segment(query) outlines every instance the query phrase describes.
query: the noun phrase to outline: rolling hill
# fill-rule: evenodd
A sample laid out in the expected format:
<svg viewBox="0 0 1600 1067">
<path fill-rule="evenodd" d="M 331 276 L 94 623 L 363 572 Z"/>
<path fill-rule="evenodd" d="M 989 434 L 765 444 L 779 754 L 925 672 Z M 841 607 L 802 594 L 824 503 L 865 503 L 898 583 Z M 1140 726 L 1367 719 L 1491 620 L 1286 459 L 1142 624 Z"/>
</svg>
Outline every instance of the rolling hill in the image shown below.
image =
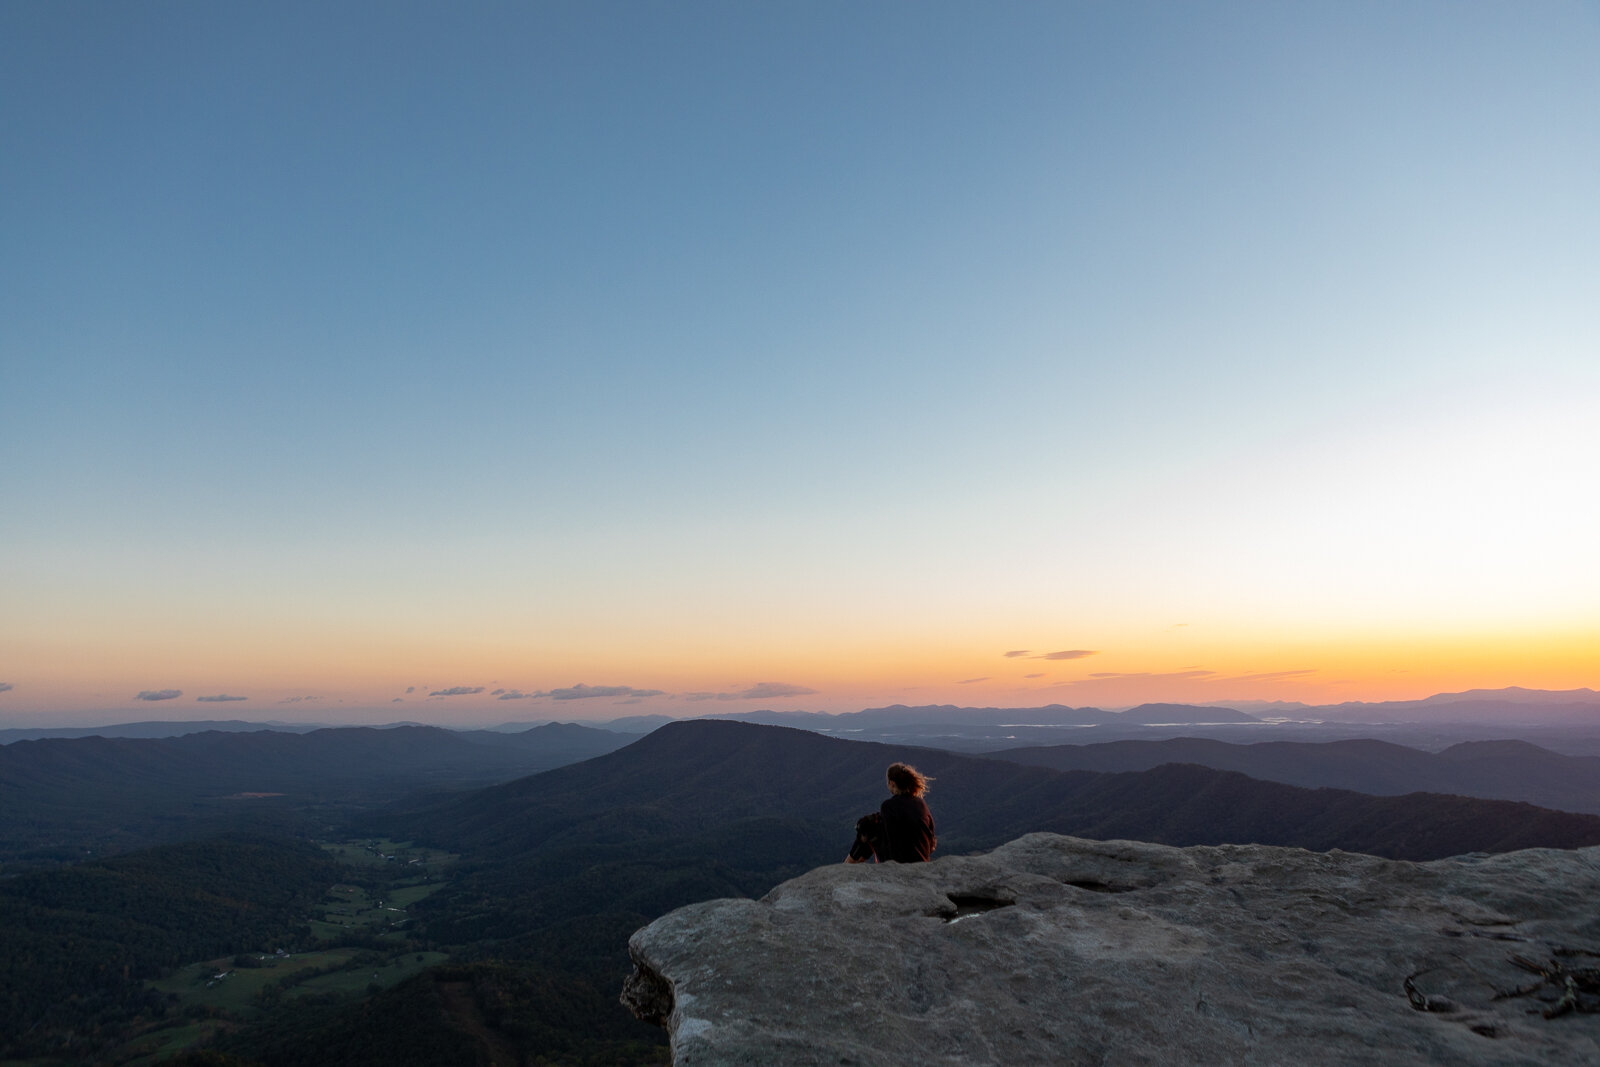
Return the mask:
<svg viewBox="0 0 1600 1067">
<path fill-rule="evenodd" d="M 606 752 L 628 743 L 630 736 L 569 724 L 548 724 L 517 734 L 461 733 L 425 726 L 323 729 L 303 734 L 274 731 L 206 732 L 154 739 L 92 737 L 19 741 L 0 747 L 0 863 L 38 866 L 240 828 L 292 832 L 337 819 L 345 807 L 388 802 L 417 790 L 466 788 L 511 779 Z"/>
<path fill-rule="evenodd" d="M 885 794 L 881 769 L 898 758 L 913 762 L 937 780 L 930 796 L 945 850 L 982 849 L 1039 828 L 1092 837 L 1121 836 L 1175 845 L 1247 842 L 1360 851 L 1397 858 L 1430 859 L 1461 852 L 1600 844 L 1600 818 L 1503 801 L 1421 793 L 1383 797 L 1332 789 L 1303 789 L 1192 764 L 1116 774 L 1055 770 L 940 751 L 833 739 L 802 730 L 714 720 L 677 722 L 608 755 L 495 787 L 429 802 L 384 817 L 388 826 L 460 851 L 508 859 L 557 844 L 692 834 L 752 819 L 778 819 L 838 828 L 841 855 L 856 815 L 875 808 Z"/>
</svg>

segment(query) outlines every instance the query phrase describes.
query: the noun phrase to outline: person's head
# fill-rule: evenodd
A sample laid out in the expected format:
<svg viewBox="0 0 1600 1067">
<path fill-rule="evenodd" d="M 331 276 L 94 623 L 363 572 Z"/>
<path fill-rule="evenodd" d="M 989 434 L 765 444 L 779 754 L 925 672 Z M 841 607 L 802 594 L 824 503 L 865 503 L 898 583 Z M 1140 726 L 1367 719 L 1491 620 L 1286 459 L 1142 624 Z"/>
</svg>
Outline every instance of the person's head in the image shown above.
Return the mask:
<svg viewBox="0 0 1600 1067">
<path fill-rule="evenodd" d="M 910 765 L 896 762 L 887 768 L 886 777 L 891 792 L 897 795 L 919 796 L 925 793 L 932 778 L 922 774 Z"/>
</svg>

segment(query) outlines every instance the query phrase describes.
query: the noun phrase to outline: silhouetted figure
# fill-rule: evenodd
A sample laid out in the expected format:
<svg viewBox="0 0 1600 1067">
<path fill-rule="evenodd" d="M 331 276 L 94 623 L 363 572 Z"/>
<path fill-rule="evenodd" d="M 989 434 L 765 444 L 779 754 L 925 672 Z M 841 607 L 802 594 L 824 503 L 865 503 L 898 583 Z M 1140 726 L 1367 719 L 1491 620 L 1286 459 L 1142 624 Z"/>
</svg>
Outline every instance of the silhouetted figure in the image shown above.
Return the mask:
<svg viewBox="0 0 1600 1067">
<path fill-rule="evenodd" d="M 931 779 L 909 765 L 894 762 L 886 771 L 886 779 L 891 795 L 880 807 L 880 812 L 861 817 L 856 826 L 857 837 L 846 859 L 846 863 L 859 863 L 875 857 L 878 862 L 924 862 L 930 859 L 937 843 L 934 821 L 923 796 Z"/>
</svg>

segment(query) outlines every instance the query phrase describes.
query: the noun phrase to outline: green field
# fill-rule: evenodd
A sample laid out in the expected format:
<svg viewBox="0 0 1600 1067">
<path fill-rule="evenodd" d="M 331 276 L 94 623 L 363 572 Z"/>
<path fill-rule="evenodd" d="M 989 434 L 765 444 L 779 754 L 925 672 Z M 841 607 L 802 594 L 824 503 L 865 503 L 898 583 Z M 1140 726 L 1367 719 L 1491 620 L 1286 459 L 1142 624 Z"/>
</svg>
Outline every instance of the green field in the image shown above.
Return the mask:
<svg viewBox="0 0 1600 1067">
<path fill-rule="evenodd" d="M 404 913 L 410 905 L 443 887 L 442 881 L 391 887 L 385 896 L 377 897 L 361 886 L 343 883 L 331 887 L 325 894 L 321 916 L 311 921 L 312 934 L 322 941 L 336 941 L 353 931 L 375 931 L 403 921 L 409 917 Z"/>
<path fill-rule="evenodd" d="M 364 997 L 375 987 L 387 988 L 450 958 L 440 951 L 397 951 L 374 951 L 370 948 L 343 946 L 279 955 L 276 946 L 246 954 L 255 966 L 236 966 L 232 956 L 186 965 L 168 977 L 148 983 L 150 989 L 177 997 L 177 1011 L 224 1012 L 227 1019 L 178 1020 L 148 1031 L 124 1047 L 115 1059 L 126 1067 L 145 1067 L 203 1042 L 221 1029 L 260 1015 L 263 1006 L 280 999 L 333 995 Z M 458 857 L 445 852 L 385 839 L 324 843 L 321 847 L 350 868 L 347 877 L 369 882 L 366 886 L 344 881 L 328 887 L 309 922 L 315 938 L 334 943 L 353 934 L 372 935 L 407 920 L 406 909 L 446 885 L 439 876 Z M 404 932 L 383 933 L 383 937 L 404 943 Z"/>
<path fill-rule="evenodd" d="M 159 1062 L 210 1037 L 226 1025 L 216 1020 L 206 1020 L 154 1030 L 124 1047 L 117 1061 L 123 1067 L 145 1067 Z"/>
<path fill-rule="evenodd" d="M 370 984 L 388 987 L 421 970 L 449 959 L 448 954 L 434 951 L 397 953 L 379 963 L 312 976 L 296 981 L 297 976 L 332 967 L 345 968 L 358 956 L 369 954 L 371 950 L 345 947 L 259 960 L 260 968 L 235 968 L 230 959 L 188 965 L 169 977 L 148 983 L 159 992 L 176 994 L 183 1009 L 193 1005 L 224 1010 L 234 1014 L 247 1014 L 256 1009 L 256 996 L 270 984 L 287 985 L 284 995 L 289 997 L 335 991 L 365 992 Z"/>
<path fill-rule="evenodd" d="M 364 950 L 356 948 L 337 948 L 277 958 L 269 957 L 257 968 L 234 968 L 231 958 L 188 965 L 169 977 L 149 982 L 151 988 L 178 996 L 183 1007 L 194 1005 L 225 1010 L 232 1013 L 248 1013 L 254 1009 L 256 996 L 266 986 L 301 973 L 331 966 L 342 966 Z"/>
<path fill-rule="evenodd" d="M 386 867 L 423 873 L 450 865 L 458 859 L 457 855 L 442 850 L 417 846 L 408 841 L 399 842 L 388 839 L 374 838 L 335 843 L 323 843 L 322 847 L 346 864 L 357 867 Z"/>
<path fill-rule="evenodd" d="M 351 966 L 358 957 L 373 956 L 370 950 L 346 947 L 265 959 L 252 953 L 260 967 L 235 967 L 231 958 L 188 965 L 170 977 L 148 983 L 152 989 L 178 996 L 180 1010 L 197 1007 L 227 1012 L 234 1019 L 248 1018 L 260 1012 L 259 994 L 270 985 L 278 985 L 285 1000 L 310 995 L 344 994 L 356 997 L 365 996 L 374 987 L 387 988 L 449 958 L 445 952 L 400 952 L 388 958 Z M 146 1067 L 203 1041 L 230 1024 L 215 1018 L 160 1027 L 147 1032 L 124 1047 L 115 1060 L 124 1067 Z M 331 973 L 314 973 L 336 967 Z"/>
<path fill-rule="evenodd" d="M 402 909 L 408 908 L 417 901 L 423 899 L 444 886 L 445 882 L 431 882 L 419 884 L 392 888 L 384 904 Z"/>
<path fill-rule="evenodd" d="M 398 955 L 381 965 L 374 967 L 362 967 L 311 978 L 286 991 L 286 997 L 336 992 L 363 995 L 374 985 L 386 988 L 429 967 L 448 960 L 448 954 L 441 952 L 407 952 Z"/>
</svg>

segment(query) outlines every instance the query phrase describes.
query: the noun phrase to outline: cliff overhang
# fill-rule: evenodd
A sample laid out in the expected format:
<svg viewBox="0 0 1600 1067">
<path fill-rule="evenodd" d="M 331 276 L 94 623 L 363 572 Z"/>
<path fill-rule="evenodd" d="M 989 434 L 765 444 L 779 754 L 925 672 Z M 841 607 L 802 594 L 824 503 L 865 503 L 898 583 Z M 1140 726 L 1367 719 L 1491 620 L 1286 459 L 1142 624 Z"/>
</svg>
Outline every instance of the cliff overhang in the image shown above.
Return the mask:
<svg viewBox="0 0 1600 1067">
<path fill-rule="evenodd" d="M 1250 1063 L 1525 1064 L 1600 1062 L 1600 848 L 1469 855 L 1425 864 L 1264 846 L 1171 847 L 1033 833 L 984 855 L 947 857 L 922 865 L 838 865 L 815 869 L 756 900 L 714 900 L 679 909 L 635 933 L 629 947 L 637 968 L 622 996 L 635 1015 L 668 1027 L 677 1067 L 732 1064 L 815 1065 L 920 1063 L 933 1065 Z"/>
</svg>

